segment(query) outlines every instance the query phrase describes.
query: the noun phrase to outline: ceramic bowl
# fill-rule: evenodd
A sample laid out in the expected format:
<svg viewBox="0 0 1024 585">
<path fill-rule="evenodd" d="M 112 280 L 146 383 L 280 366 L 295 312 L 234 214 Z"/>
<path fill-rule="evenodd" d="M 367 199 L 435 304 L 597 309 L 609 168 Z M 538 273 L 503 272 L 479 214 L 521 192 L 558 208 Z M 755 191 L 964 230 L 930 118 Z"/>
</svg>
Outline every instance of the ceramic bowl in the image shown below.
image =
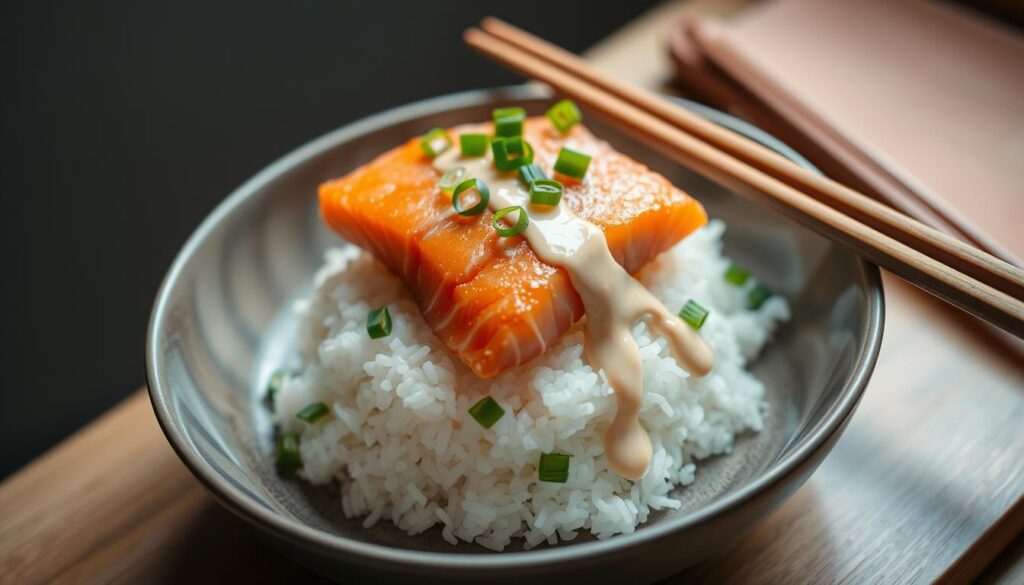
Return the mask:
<svg viewBox="0 0 1024 585">
<path fill-rule="evenodd" d="M 318 220 L 316 185 L 347 172 L 392 147 L 431 128 L 488 119 L 494 106 L 523 105 L 533 114 L 542 113 L 552 101 L 540 88 L 517 87 L 459 93 L 397 108 L 335 130 L 278 160 L 236 190 L 198 227 L 175 260 L 156 298 L 147 339 L 147 364 L 150 395 L 161 426 L 182 460 L 220 501 L 298 559 L 325 574 L 346 580 L 363 573 L 378 580 L 511 582 L 526 579 L 564 583 L 567 576 L 602 583 L 645 582 L 667 576 L 726 547 L 796 490 L 826 455 L 851 416 L 873 369 L 882 336 L 883 296 L 878 269 L 809 230 L 705 180 L 588 115 L 587 125 L 599 136 L 663 174 L 704 203 L 710 215 L 726 221 L 725 252 L 790 300 L 794 315 L 751 368 L 766 384 L 769 406 L 764 431 L 739 436 L 733 453 L 700 463 L 695 483 L 678 491 L 684 503 L 680 510 L 658 514 L 631 534 L 601 540 L 582 538 L 561 545 L 493 553 L 473 544 L 448 545 L 436 529 L 412 538 L 383 521 L 366 531 L 358 520 L 344 520 L 337 492 L 281 477 L 275 470 L 270 416 L 262 399 L 269 371 L 295 356 L 292 302 L 306 292 L 327 248 L 343 244 Z M 771 137 L 734 118 L 698 105 L 687 104 L 693 111 L 763 143 L 806 166 L 804 159 Z"/>
</svg>

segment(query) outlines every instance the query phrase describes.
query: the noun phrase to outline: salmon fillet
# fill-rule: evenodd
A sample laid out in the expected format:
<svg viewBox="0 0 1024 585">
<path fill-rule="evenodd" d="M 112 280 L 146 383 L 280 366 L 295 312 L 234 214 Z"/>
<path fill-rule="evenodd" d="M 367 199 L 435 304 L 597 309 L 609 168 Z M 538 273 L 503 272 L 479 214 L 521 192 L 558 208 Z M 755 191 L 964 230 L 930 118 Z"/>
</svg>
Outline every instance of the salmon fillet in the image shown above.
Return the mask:
<svg viewBox="0 0 1024 585">
<path fill-rule="evenodd" d="M 523 237 L 500 238 L 491 226 L 491 211 L 467 218 L 454 213 L 450 197 L 438 188 L 439 174 L 415 138 L 339 179 L 328 181 L 319 187 L 320 210 L 324 221 L 342 237 L 370 252 L 402 280 L 419 305 L 425 319 L 445 346 L 481 378 L 489 378 L 540 355 L 584 315 L 583 306 L 565 271 L 540 261 Z M 579 125 L 561 136 L 544 117 L 527 119 L 522 133 L 535 150 L 535 161 L 549 175 L 562 145 L 593 156 L 583 183 L 566 186 L 563 200 L 575 214 L 602 229 L 614 259 L 631 274 L 708 221 L 702 205 L 645 166 L 618 152 Z M 459 132 L 493 132 L 490 124 L 451 129 L 455 149 Z"/>
</svg>

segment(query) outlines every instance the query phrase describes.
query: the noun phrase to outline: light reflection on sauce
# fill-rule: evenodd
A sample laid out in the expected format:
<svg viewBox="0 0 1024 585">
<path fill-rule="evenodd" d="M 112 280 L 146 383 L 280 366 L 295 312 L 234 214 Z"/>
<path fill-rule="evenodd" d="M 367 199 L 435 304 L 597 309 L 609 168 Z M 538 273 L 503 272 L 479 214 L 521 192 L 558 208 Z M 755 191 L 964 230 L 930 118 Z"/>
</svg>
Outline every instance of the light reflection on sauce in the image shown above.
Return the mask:
<svg viewBox="0 0 1024 585">
<path fill-rule="evenodd" d="M 518 179 L 518 172 L 497 172 L 490 157 L 461 158 L 458 147 L 453 147 L 435 159 L 434 167 L 441 172 L 458 167 L 466 168 L 465 177 L 481 179 L 490 189 L 489 209 L 493 211 L 512 206 L 520 206 L 528 210 L 530 223 L 523 235 L 536 255 L 543 261 L 566 271 L 585 308 L 586 318 L 584 325 L 585 353 L 592 368 L 602 370 L 616 396 L 617 406 L 616 413 L 604 439 L 605 455 L 613 471 L 630 480 L 636 480 L 644 475 L 652 460 L 652 444 L 638 417 L 643 395 L 642 358 L 631 331 L 637 320 L 644 319 L 652 332 L 665 337 L 681 366 L 693 375 L 704 376 L 713 366 L 713 353 L 699 335 L 668 309 L 616 262 L 610 252 L 603 232 L 595 225 L 578 217 L 569 210 L 564 200 L 556 207 L 530 206 L 528 192 Z"/>
</svg>

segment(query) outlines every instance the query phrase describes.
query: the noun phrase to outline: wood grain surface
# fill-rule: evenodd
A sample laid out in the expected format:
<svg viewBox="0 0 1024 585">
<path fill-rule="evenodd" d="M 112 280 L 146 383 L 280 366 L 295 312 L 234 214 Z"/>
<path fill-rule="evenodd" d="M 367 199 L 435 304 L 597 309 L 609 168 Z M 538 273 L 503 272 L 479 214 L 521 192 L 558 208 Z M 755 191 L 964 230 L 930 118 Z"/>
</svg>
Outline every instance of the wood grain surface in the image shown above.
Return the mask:
<svg viewBox="0 0 1024 585">
<path fill-rule="evenodd" d="M 220 507 L 177 458 L 158 426 L 145 390 L 140 391 L 0 485 L 0 583 L 226 583 L 245 578 L 258 583 L 279 583 L 311 579 L 315 576 L 266 547 L 249 526 Z"/>
<path fill-rule="evenodd" d="M 1024 545 L 1017 542 L 994 565 L 991 560 L 1024 529 L 1024 351 L 1016 344 L 886 274 L 887 322 L 881 357 L 860 409 L 830 456 L 792 499 L 733 547 L 666 582 L 785 583 L 968 581 L 983 571 L 985 583 L 1010 583 L 1024 575 Z M 219 507 L 177 459 L 158 428 L 146 395 L 141 391 L 0 485 L 0 582 L 26 584 L 47 582 L 110 583 L 320 582 L 319 578 L 264 545 L 255 530 Z M 658 8 L 591 52 L 592 58 L 650 86 L 661 83 L 672 70 L 663 47 L 666 30 L 682 12 L 708 9 L 708 2 L 674 2 Z"/>
</svg>

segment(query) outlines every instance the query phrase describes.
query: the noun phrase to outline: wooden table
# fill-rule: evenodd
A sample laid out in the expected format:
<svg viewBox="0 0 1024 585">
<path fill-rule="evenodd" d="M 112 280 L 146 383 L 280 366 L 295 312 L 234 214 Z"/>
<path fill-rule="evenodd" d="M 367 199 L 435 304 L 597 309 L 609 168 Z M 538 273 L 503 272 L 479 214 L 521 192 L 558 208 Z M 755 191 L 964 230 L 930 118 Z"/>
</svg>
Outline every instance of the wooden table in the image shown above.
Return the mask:
<svg viewBox="0 0 1024 585">
<path fill-rule="evenodd" d="M 1024 450 L 1024 350 L 894 278 L 885 274 L 887 313 L 885 337 L 876 372 L 853 422 L 822 466 L 796 495 L 733 548 L 694 567 L 667 582 L 787 583 L 968 581 L 980 575 L 984 583 L 1014 583 L 1024 579 Z M 141 391 L 0 485 L 0 582 L 25 584 L 51 581 L 85 583 L 220 582 L 246 580 L 256 583 L 320 580 L 263 544 L 254 530 L 219 507 L 177 459 L 157 426 L 146 395 Z M 665 30 L 685 11 L 728 12 L 746 2 L 688 1 L 663 4 L 590 51 L 588 57 L 632 81 L 658 87 L 672 71 L 664 55 Z M 1006 244 L 1020 251 L 1024 238 Z"/>
</svg>

